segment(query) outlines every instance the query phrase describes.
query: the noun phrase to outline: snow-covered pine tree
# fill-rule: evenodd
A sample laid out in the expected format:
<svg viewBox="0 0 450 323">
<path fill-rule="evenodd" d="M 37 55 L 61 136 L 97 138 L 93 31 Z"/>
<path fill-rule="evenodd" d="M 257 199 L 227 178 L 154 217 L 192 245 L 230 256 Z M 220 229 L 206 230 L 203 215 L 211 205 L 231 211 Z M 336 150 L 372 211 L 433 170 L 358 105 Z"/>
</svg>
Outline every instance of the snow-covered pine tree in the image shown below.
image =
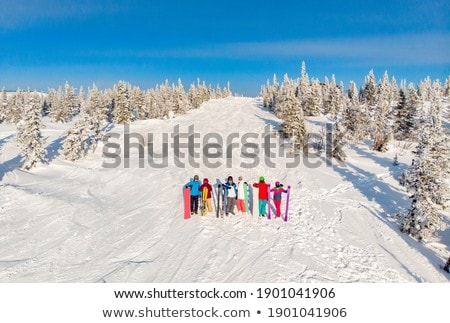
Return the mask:
<svg viewBox="0 0 450 323">
<path fill-rule="evenodd" d="M 43 126 L 41 118 L 41 107 L 37 93 L 30 93 L 28 92 L 25 99 L 26 100 L 22 110 L 23 112 L 21 121 L 17 124 L 17 130 L 16 141 L 23 157 L 23 164 L 22 166 L 26 171 L 36 166 L 37 163 L 41 162 L 45 162 L 46 151 L 44 147 L 45 145 L 45 141 L 41 133 Z"/>
<path fill-rule="evenodd" d="M 419 87 L 419 93 L 422 100 L 423 101 L 429 101 L 431 100 L 432 92 L 432 82 L 430 77 L 428 75 L 425 79 L 420 82 Z"/>
<path fill-rule="evenodd" d="M 346 136 L 346 132 L 343 128 L 342 130 L 340 119 L 336 118 L 334 120 L 332 148 L 331 154 L 333 158 L 334 158 L 338 161 L 342 162 L 346 159 L 346 155 L 343 149 L 346 143 L 345 134 Z"/>
<path fill-rule="evenodd" d="M 143 113 L 144 107 L 144 92 L 138 87 L 133 87 L 130 91 L 130 108 L 132 112 L 133 116 L 133 120 L 142 120 Z"/>
<path fill-rule="evenodd" d="M 63 122 L 67 122 L 68 121 L 74 116 L 79 113 L 80 109 L 80 103 L 78 98 L 75 92 L 75 90 L 67 81 L 64 88 L 63 107 L 64 105 L 63 112 Z"/>
<path fill-rule="evenodd" d="M 192 83 L 189 88 L 188 95 L 189 100 L 191 104 L 191 105 L 194 109 L 198 109 L 200 106 L 202 102 L 202 100 L 199 88 L 197 87 Z"/>
<path fill-rule="evenodd" d="M 86 109 L 87 101 L 87 97 L 84 91 L 83 86 L 80 86 L 79 90 L 78 99 L 79 112 Z"/>
<path fill-rule="evenodd" d="M 2 123 L 6 121 L 7 117 L 7 111 L 8 101 L 7 94 L 5 88 L 3 88 L 1 92 L 0 99 L 0 123 Z"/>
<path fill-rule="evenodd" d="M 413 120 L 414 115 L 411 115 L 412 110 L 408 109 L 406 99 L 405 89 L 400 87 L 399 93 L 399 97 L 397 105 L 395 106 L 394 115 L 394 124 L 393 126 L 394 138 L 398 140 L 406 140 L 411 139 L 410 135 L 411 135 L 414 129 L 414 118 Z"/>
<path fill-rule="evenodd" d="M 272 86 L 270 90 L 269 104 L 269 108 L 273 110 L 274 112 L 276 109 L 276 98 L 278 97 L 280 89 L 280 86 L 278 82 L 276 74 L 274 73 L 272 82 Z"/>
<path fill-rule="evenodd" d="M 50 96 L 49 100 L 51 107 L 49 115 L 55 122 L 65 122 L 68 115 L 65 104 L 64 95 L 63 91 L 61 86 L 59 86 L 57 91 L 52 90 L 48 91 L 51 93 Z"/>
<path fill-rule="evenodd" d="M 294 145 L 294 149 L 302 151 L 306 143 L 307 135 L 302 108 L 300 105 L 299 98 L 295 95 L 296 89 L 295 85 L 291 82 L 286 73 L 282 87 L 280 89 L 280 94 L 277 99 L 277 109 L 279 109 L 281 115 L 282 121 L 280 128 L 285 137 L 291 138 Z"/>
<path fill-rule="evenodd" d="M 342 127 L 345 129 L 345 136 L 351 140 L 358 141 L 367 137 L 368 131 L 369 118 L 364 108 L 361 104 L 359 98 L 359 92 L 354 81 L 349 82 L 348 100 L 343 113 Z"/>
<path fill-rule="evenodd" d="M 266 85 L 261 87 L 260 95 L 261 95 L 263 102 L 263 107 L 268 108 L 266 109 L 271 109 L 270 105 L 271 99 L 271 88 L 268 78 L 266 84 Z"/>
<path fill-rule="evenodd" d="M 341 109 L 342 102 L 341 101 L 341 93 L 340 89 L 337 85 L 336 82 L 335 75 L 333 74 L 327 90 L 326 91 L 327 94 L 324 98 L 324 113 L 333 116 L 333 117 L 337 115 Z"/>
<path fill-rule="evenodd" d="M 311 91 L 309 77 L 307 73 L 306 72 L 306 65 L 304 61 L 302 61 L 301 68 L 301 72 L 298 86 L 297 87 L 296 94 L 299 100 L 300 104 L 305 116 L 310 116 L 312 115 L 310 110 L 311 100 Z"/>
<path fill-rule="evenodd" d="M 96 120 L 101 124 L 107 121 L 108 115 L 108 108 L 103 97 L 101 92 L 97 88 L 94 83 L 92 87 L 88 92 L 87 102 L 85 109 L 86 113 Z"/>
<path fill-rule="evenodd" d="M 399 100 L 399 90 L 397 84 L 397 82 L 394 76 L 393 76 L 391 80 L 391 84 L 390 93 L 391 94 L 390 101 L 394 103 L 398 102 Z"/>
<path fill-rule="evenodd" d="M 117 85 L 114 88 L 114 123 L 119 124 L 125 124 L 131 122 L 133 119 L 133 112 L 130 105 L 129 92 L 129 88 L 127 84 L 123 81 L 119 81 Z"/>
<path fill-rule="evenodd" d="M 432 90 L 431 96 L 432 100 L 429 110 L 421 124 L 421 128 L 419 134 L 419 143 L 415 153 L 416 157 L 406 175 L 406 185 L 409 191 L 413 191 L 411 207 L 403 219 L 401 230 L 419 239 L 425 239 L 431 236 L 435 231 L 444 227 L 440 211 L 443 206 L 445 207 L 445 197 L 448 196 L 448 186 L 450 158 L 450 148 L 449 135 L 444 133 L 442 126 L 442 105 L 439 91 L 437 88 Z"/>
<path fill-rule="evenodd" d="M 228 80 L 226 88 L 223 89 L 223 97 L 225 98 L 233 95 L 231 89 L 230 83 Z"/>
<path fill-rule="evenodd" d="M 74 126 L 67 131 L 64 141 L 62 145 L 63 149 L 63 155 L 66 160 L 74 161 L 82 158 L 86 155 L 88 147 L 87 148 L 88 136 L 88 131 L 86 125 L 86 119 L 88 118 L 86 114 L 80 115 L 80 119 L 75 122 Z"/>
<path fill-rule="evenodd" d="M 156 94 L 155 89 L 150 89 L 146 92 L 145 97 L 145 119 L 153 119 L 158 118 L 158 114 L 156 100 Z"/>
<path fill-rule="evenodd" d="M 376 105 L 377 93 L 377 89 L 375 76 L 373 70 L 370 70 L 368 75 L 366 76 L 365 81 L 364 88 L 363 92 L 364 102 L 367 103 L 368 107 L 373 107 Z"/>
<path fill-rule="evenodd" d="M 190 108 L 190 101 L 189 103 L 188 97 L 184 89 L 184 87 L 180 78 L 179 77 L 177 86 L 174 89 L 173 95 L 174 113 L 180 115 L 178 114 L 183 114 L 187 112 Z M 222 96 L 222 92 L 218 86 L 218 93 L 216 90 L 216 97 L 218 94 L 220 99 Z"/>
<path fill-rule="evenodd" d="M 215 95 L 217 99 L 222 98 L 224 98 L 222 91 L 222 90 L 219 85 L 218 83 L 216 86 L 215 93 Z M 183 87 L 183 91 L 184 93 L 184 89 Z M 187 99 L 187 96 L 186 97 Z"/>
<path fill-rule="evenodd" d="M 420 98 L 418 92 L 415 87 L 413 83 L 410 83 L 407 89 L 406 108 L 408 111 L 408 118 L 413 125 L 413 127 L 410 131 L 409 138 L 416 138 L 420 130 L 422 121 L 425 117 L 425 112 L 423 107 L 423 103 Z"/>
<path fill-rule="evenodd" d="M 386 71 L 382 81 L 379 85 L 378 90 L 377 107 L 376 107 L 374 119 L 375 123 L 375 130 L 374 139 L 373 150 L 380 151 L 387 151 L 387 145 L 392 135 L 392 132 L 390 120 L 391 109 L 390 108 L 390 85 L 388 75 Z"/>
<path fill-rule="evenodd" d="M 444 94 L 443 92 L 444 97 L 450 97 L 450 76 L 448 76 L 445 82 L 444 89 Z"/>
<path fill-rule="evenodd" d="M 17 91 L 13 94 L 11 98 L 8 99 L 8 104 L 9 110 L 7 113 L 7 121 L 5 122 L 17 124 L 22 118 L 23 112 L 23 108 L 27 103 L 25 99 L 25 93 L 21 89 L 17 89 Z"/>
<path fill-rule="evenodd" d="M 323 105 L 322 86 L 317 78 L 312 80 L 311 89 L 311 94 L 309 102 L 309 115 L 314 116 L 319 116 Z"/>
</svg>

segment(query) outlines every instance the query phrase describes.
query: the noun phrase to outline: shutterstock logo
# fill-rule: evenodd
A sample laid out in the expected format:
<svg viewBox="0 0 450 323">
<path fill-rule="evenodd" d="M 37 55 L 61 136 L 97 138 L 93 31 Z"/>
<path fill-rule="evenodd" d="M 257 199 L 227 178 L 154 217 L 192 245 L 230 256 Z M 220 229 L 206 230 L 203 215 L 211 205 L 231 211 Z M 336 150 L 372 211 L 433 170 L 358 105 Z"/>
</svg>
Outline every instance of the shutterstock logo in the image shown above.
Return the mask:
<svg viewBox="0 0 450 323">
<path fill-rule="evenodd" d="M 324 162 L 330 166 L 332 161 L 332 150 L 336 146 L 333 140 L 333 124 L 329 123 L 325 134 L 315 133 L 310 133 L 300 145 L 293 140 L 282 138 L 267 124 L 262 133 L 250 132 L 242 133 L 236 132 L 225 135 L 215 132 L 201 133 L 196 131 L 194 125 L 190 125 L 181 132 L 180 125 L 173 126 L 173 131 L 155 134 L 150 132 L 145 134 L 130 131 L 130 126 L 125 124 L 123 134 L 114 132 L 110 133 L 104 143 L 102 154 L 103 158 L 102 167 L 107 168 L 125 167 L 123 168 L 138 167 L 165 168 L 173 165 L 180 168 L 188 166 L 195 168 L 218 168 L 224 165 L 228 168 L 238 167 L 245 168 L 255 168 L 261 166 L 272 168 L 280 167 L 295 168 L 302 163 L 309 168 L 317 168 Z"/>
</svg>

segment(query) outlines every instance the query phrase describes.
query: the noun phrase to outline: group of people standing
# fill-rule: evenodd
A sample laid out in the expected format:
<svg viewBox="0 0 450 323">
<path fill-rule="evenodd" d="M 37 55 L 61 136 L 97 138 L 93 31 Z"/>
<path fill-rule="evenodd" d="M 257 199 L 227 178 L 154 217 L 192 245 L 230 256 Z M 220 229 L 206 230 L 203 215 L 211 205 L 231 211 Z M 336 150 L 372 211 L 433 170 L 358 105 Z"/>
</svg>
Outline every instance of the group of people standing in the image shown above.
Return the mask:
<svg viewBox="0 0 450 323">
<path fill-rule="evenodd" d="M 248 203 L 248 192 L 249 188 L 248 183 L 244 181 L 242 176 L 237 177 L 239 182 L 235 183 L 232 176 L 228 176 L 227 180 L 223 183 L 218 182 L 217 185 L 223 189 L 224 195 L 222 196 L 226 197 L 226 208 L 224 211 L 227 217 L 229 213 L 235 215 L 235 208 L 237 208 L 238 214 L 250 214 L 246 200 L 246 198 Z M 198 213 L 199 204 L 199 200 L 204 190 L 207 189 L 206 197 L 204 201 L 207 212 L 211 213 L 213 210 L 211 201 L 213 188 L 209 182 L 208 178 L 204 178 L 202 184 L 200 181 L 198 175 L 195 175 L 193 179 L 184 186 L 190 188 L 190 207 L 191 215 Z M 269 187 L 262 175 L 257 183 L 253 183 L 253 187 L 258 188 L 258 211 L 260 217 L 265 217 L 267 213 L 267 205 L 269 198 Z M 273 194 L 273 198 L 276 209 L 276 216 L 281 218 L 281 209 L 282 193 L 287 193 L 287 191 L 279 181 L 275 182 L 275 187 L 270 190 Z"/>
</svg>

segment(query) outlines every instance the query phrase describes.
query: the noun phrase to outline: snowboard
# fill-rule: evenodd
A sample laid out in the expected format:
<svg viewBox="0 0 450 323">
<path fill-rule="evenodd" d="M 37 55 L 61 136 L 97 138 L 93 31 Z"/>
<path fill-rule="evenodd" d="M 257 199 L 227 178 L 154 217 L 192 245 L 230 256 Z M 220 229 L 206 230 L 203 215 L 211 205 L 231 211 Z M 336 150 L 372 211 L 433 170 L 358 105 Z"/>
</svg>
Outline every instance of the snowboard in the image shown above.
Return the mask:
<svg viewBox="0 0 450 323">
<path fill-rule="evenodd" d="M 184 219 L 190 219 L 190 189 L 189 187 L 185 187 L 183 191 L 184 203 Z"/>
<path fill-rule="evenodd" d="M 268 195 L 267 204 L 267 219 L 269 220 L 271 219 L 271 215 L 270 198 L 270 184 L 267 185 L 268 194 L 267 197 Z"/>
<path fill-rule="evenodd" d="M 249 185 L 246 183 L 244 183 L 244 198 L 245 212 L 249 214 L 250 213 L 249 202 Z"/>
<path fill-rule="evenodd" d="M 222 185 L 224 190 L 223 203 L 223 211 L 228 217 L 227 210 L 227 202 L 228 192 L 228 188 L 224 185 Z"/>
<path fill-rule="evenodd" d="M 252 206 L 253 206 L 252 211 L 252 215 L 256 217 L 260 216 L 259 215 L 259 207 L 258 192 L 258 188 L 252 186 Z"/>
<path fill-rule="evenodd" d="M 205 216 L 207 212 L 207 204 L 206 202 L 208 193 L 208 189 L 206 188 L 204 188 L 202 192 L 202 201 L 201 212 L 202 216 Z"/>
<path fill-rule="evenodd" d="M 288 211 L 289 207 L 290 193 L 290 188 L 291 188 L 289 184 L 287 191 L 286 202 L 286 207 L 284 217 L 283 219 L 286 223 L 288 220 Z"/>
</svg>

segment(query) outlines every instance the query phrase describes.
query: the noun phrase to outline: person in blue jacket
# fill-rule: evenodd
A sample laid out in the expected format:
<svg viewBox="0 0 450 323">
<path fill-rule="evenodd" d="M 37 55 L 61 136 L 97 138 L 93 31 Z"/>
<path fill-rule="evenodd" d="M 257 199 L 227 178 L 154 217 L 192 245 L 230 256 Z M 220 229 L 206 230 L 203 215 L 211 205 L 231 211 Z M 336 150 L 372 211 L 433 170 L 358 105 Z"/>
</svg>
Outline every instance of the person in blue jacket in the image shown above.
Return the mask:
<svg viewBox="0 0 450 323">
<path fill-rule="evenodd" d="M 195 213 L 196 215 L 198 212 L 198 202 L 200 194 L 200 190 L 199 189 L 201 185 L 201 183 L 199 180 L 199 176 L 195 175 L 193 180 L 192 180 L 185 185 L 185 187 L 189 187 L 190 189 L 190 199 L 191 215 Z"/>
<path fill-rule="evenodd" d="M 227 217 L 229 212 L 235 215 L 234 210 L 234 208 L 236 203 L 237 195 L 237 187 L 235 183 L 233 181 L 233 177 L 229 176 L 226 183 L 224 185 L 223 183 L 224 190 L 227 190 L 226 197 L 227 195 L 227 210 L 225 210 Z"/>
</svg>

